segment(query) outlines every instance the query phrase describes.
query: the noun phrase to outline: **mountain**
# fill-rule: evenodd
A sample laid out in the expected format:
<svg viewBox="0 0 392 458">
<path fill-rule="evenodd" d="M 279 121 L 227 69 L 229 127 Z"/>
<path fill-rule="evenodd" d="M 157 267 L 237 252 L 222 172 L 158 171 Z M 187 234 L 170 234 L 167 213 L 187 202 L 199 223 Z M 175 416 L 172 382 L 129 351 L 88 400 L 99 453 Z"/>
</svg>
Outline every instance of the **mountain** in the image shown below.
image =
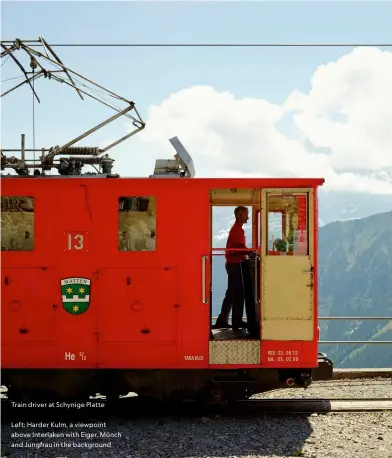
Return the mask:
<svg viewBox="0 0 392 458">
<path fill-rule="evenodd" d="M 392 316 L 392 211 L 358 219 L 334 222 L 327 224 L 319 229 L 319 315 L 324 317 L 333 316 Z M 359 368 L 364 367 L 390 367 L 392 363 L 392 344 L 354 345 L 345 344 L 333 345 L 319 345 L 319 350 L 328 354 L 334 361 L 335 367 Z M 321 340 L 392 340 L 392 321 L 378 320 L 361 321 L 357 320 L 320 320 Z M 213 316 L 218 315 L 227 285 L 227 279 L 223 256 L 213 257 Z M 225 246 L 227 227 L 227 219 L 218 226 L 218 236 L 215 241 L 215 247 Z M 225 230 L 221 229 L 226 224 Z"/>
<path fill-rule="evenodd" d="M 391 195 L 369 194 L 354 192 L 328 192 L 322 186 L 319 190 L 319 213 L 322 224 L 323 225 L 337 221 L 344 221 L 352 219 L 365 218 L 372 215 L 391 211 Z"/>
<path fill-rule="evenodd" d="M 319 234 L 319 316 L 392 316 L 392 212 L 387 212 L 360 219 L 329 224 L 321 228 Z M 320 350 L 327 353 L 339 367 L 390 367 L 392 363 L 392 344 L 354 345 L 343 344 L 330 346 L 321 345 Z M 378 320 L 361 321 L 320 321 L 321 340 L 392 340 L 392 321 Z"/>
</svg>

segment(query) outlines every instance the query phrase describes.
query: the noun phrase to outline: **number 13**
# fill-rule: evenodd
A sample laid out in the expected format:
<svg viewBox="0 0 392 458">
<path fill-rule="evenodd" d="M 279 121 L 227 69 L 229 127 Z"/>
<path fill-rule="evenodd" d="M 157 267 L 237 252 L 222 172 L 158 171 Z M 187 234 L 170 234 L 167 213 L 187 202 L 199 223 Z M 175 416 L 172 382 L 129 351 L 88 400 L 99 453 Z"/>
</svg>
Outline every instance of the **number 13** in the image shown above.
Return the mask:
<svg viewBox="0 0 392 458">
<path fill-rule="evenodd" d="M 68 234 L 68 250 L 70 250 L 73 248 L 77 250 L 82 250 L 84 245 L 84 240 L 83 235 L 78 234 L 72 237 L 72 235 L 70 234 Z M 78 241 L 78 243 L 74 243 L 72 246 L 72 238 Z"/>
</svg>

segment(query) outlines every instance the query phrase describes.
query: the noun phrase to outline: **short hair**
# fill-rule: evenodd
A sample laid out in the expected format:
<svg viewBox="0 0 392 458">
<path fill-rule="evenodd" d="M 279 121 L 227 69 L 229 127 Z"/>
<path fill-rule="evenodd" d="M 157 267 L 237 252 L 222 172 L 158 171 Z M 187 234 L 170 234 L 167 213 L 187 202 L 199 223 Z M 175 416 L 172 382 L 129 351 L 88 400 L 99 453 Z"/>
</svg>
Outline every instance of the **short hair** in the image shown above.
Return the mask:
<svg viewBox="0 0 392 458">
<path fill-rule="evenodd" d="M 234 213 L 235 217 L 238 218 L 238 215 L 243 211 L 247 211 L 249 210 L 245 207 L 243 206 L 239 206 L 235 208 Z"/>
</svg>

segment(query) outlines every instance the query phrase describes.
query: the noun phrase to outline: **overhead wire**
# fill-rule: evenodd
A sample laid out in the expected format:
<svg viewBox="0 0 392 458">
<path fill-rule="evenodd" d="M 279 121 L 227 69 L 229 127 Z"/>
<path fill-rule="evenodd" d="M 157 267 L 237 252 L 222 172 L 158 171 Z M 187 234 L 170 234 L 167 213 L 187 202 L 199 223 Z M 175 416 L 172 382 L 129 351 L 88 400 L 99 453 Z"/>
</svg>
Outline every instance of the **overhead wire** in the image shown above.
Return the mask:
<svg viewBox="0 0 392 458">
<path fill-rule="evenodd" d="M 205 43 L 189 43 L 185 44 L 173 43 L 169 43 L 165 44 L 161 43 L 114 43 L 110 44 L 98 43 L 67 43 L 63 44 L 50 44 L 51 47 L 392 47 L 392 43 L 334 43 L 317 43 L 309 44 L 303 43 L 262 43 L 258 44 L 254 43 Z M 25 40 L 31 47 L 35 46 L 42 47 L 42 43 L 33 43 L 29 40 Z M 11 41 L 4 43 L 13 43 Z"/>
<path fill-rule="evenodd" d="M 1 65 L 1 67 L 7 62 L 10 57 L 10 55 L 8 55 L 6 59 Z"/>
<path fill-rule="evenodd" d="M 51 47 L 392 47 L 392 43 L 388 43 L 384 44 L 380 43 L 354 43 L 350 44 L 346 43 L 295 43 L 291 44 L 287 43 L 265 43 L 261 44 L 251 43 L 225 43 L 190 43 L 186 44 L 172 43 L 163 44 L 159 43 L 57 43 L 55 44 L 50 44 Z M 30 47 L 43 47 L 42 43 L 34 43 L 35 40 L 27 40 Z M 101 91 L 91 88 L 89 88 L 98 94 Z M 13 43 L 13 41 L 4 41 L 4 43 Z M 5 64 L 9 57 L 9 55 L 5 61 L 1 66 Z M 12 78 L 1 82 L 7 81 L 17 78 Z M 77 81 L 81 84 L 84 84 L 80 81 Z"/>
<path fill-rule="evenodd" d="M 22 76 L 18 76 L 16 77 L 10 78 L 3 80 L 1 80 L 2 83 L 5 82 L 17 79 L 24 78 L 23 74 Z"/>
</svg>

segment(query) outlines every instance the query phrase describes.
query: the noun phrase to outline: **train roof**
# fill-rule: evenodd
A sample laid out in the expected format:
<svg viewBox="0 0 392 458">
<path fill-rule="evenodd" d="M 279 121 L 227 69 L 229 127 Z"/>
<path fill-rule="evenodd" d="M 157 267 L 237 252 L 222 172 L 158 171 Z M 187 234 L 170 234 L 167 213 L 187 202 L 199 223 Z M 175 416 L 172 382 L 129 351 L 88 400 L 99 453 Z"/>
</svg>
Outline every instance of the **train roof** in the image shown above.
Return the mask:
<svg viewBox="0 0 392 458">
<path fill-rule="evenodd" d="M 60 180 L 67 182 L 79 182 L 87 180 L 98 180 L 102 181 L 108 179 L 119 181 L 134 181 L 141 182 L 145 181 L 157 183 L 163 180 L 166 185 L 170 183 L 176 185 L 182 182 L 190 183 L 194 182 L 211 186 L 223 187 L 233 185 L 236 187 L 256 186 L 261 187 L 290 187 L 294 188 L 309 187 L 315 187 L 322 186 L 325 182 L 325 178 L 299 177 L 286 178 L 264 177 L 216 177 L 184 178 L 170 176 L 166 177 L 121 177 L 118 175 L 73 175 L 69 176 L 55 175 L 32 175 L 28 176 L 10 175 L 2 175 L 1 180 L 18 180 L 27 181 L 34 180 L 37 184 L 43 182 Z"/>
</svg>

